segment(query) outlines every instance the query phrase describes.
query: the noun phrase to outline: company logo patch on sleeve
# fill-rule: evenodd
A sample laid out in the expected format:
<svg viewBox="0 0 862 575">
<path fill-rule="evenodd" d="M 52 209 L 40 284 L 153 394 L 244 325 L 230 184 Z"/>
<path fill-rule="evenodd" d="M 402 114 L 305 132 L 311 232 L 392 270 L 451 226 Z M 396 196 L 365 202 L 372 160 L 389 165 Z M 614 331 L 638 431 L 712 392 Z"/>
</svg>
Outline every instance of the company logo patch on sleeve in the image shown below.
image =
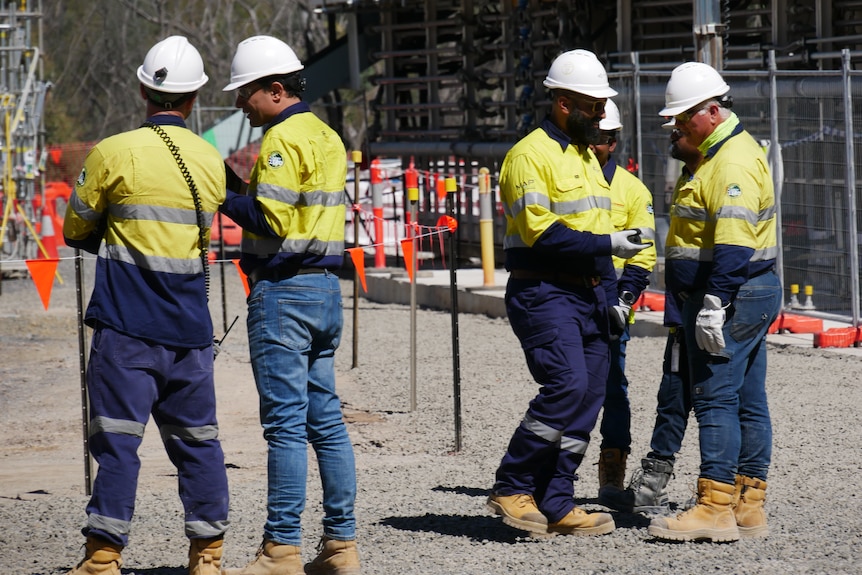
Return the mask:
<svg viewBox="0 0 862 575">
<path fill-rule="evenodd" d="M 647 204 L 646 209 L 647 213 L 653 215 L 654 213 L 654 208 L 652 203 L 651 202 Z"/>
<path fill-rule="evenodd" d="M 284 160 L 280 153 L 276 152 L 271 152 L 268 157 L 267 160 L 268 165 L 273 168 L 278 168 L 284 165 Z"/>
<path fill-rule="evenodd" d="M 78 177 L 76 181 L 76 186 L 81 186 L 85 183 L 86 177 L 86 169 L 82 169 L 82 170 Z"/>
<path fill-rule="evenodd" d="M 737 184 L 730 184 L 726 190 L 728 197 L 735 198 L 741 196 L 742 192 L 741 187 Z"/>
</svg>

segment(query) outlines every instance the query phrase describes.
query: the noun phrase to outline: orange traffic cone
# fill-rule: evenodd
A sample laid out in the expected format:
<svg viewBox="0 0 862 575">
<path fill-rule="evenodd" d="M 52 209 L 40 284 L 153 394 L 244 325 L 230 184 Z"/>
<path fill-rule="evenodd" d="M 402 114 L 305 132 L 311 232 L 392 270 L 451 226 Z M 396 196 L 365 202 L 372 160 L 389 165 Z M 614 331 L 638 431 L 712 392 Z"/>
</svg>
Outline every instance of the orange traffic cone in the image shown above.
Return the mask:
<svg viewBox="0 0 862 575">
<path fill-rule="evenodd" d="M 49 208 L 43 207 L 41 223 L 41 241 L 44 248 L 44 252 L 40 249 L 38 254 L 37 259 L 55 259 L 59 258 L 56 241 L 54 227 L 54 222 L 51 216 Z"/>
</svg>

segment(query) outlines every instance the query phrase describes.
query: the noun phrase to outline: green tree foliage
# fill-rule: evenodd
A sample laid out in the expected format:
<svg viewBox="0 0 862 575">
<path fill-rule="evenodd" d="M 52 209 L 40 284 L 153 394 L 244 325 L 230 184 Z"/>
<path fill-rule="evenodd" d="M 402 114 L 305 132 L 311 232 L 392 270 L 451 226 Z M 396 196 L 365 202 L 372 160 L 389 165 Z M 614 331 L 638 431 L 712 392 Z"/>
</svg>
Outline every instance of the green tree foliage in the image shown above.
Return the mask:
<svg viewBox="0 0 862 575">
<path fill-rule="evenodd" d="M 230 77 L 230 63 L 237 44 L 246 37 L 258 34 L 269 34 L 280 38 L 293 47 L 300 59 L 307 58 L 310 38 L 312 46 L 321 49 L 327 42 L 327 20 L 312 13 L 304 0 L 46 0 L 42 7 L 42 48 L 44 56 L 44 79 L 53 85 L 46 105 L 45 120 L 48 142 L 93 141 L 140 125 L 144 109 L 135 72 L 152 44 L 170 35 L 184 35 L 202 53 L 209 82 L 201 89 L 198 101 L 202 108 L 218 108 L 201 117 L 201 124 L 206 126 L 233 112 L 234 95 L 221 90 Z"/>
</svg>

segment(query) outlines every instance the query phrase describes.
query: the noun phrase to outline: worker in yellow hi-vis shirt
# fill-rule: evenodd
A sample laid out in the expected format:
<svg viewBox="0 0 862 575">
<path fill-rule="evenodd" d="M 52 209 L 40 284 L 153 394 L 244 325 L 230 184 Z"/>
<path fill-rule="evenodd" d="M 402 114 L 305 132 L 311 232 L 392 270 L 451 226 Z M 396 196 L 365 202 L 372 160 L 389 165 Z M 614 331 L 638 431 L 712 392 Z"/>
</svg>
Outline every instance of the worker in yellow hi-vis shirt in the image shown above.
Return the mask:
<svg viewBox="0 0 862 575">
<path fill-rule="evenodd" d="M 604 68 L 592 51 L 572 50 L 555 58 L 543 83 L 550 91 L 552 110 L 536 129 L 517 142 L 504 158 L 500 174 L 500 191 L 507 222 L 504 246 L 509 277 L 505 298 L 509 321 L 520 343 L 533 379 L 541 386 L 513 435 L 495 475 L 495 484 L 486 505 L 508 525 L 536 533 L 599 535 L 614 530 L 613 518 L 607 513 L 588 513 L 574 504 L 574 474 L 582 461 L 603 400 L 608 367 L 608 344 L 610 337 L 608 307 L 618 304 L 617 281 L 610 255 L 630 258 L 648 245 L 636 242 L 637 230 L 612 230 L 610 188 L 589 145 L 596 141 L 607 98 L 617 93 L 609 87 Z"/>
<path fill-rule="evenodd" d="M 666 281 L 668 290 L 683 304 L 682 319 L 687 348 L 693 406 L 699 427 L 701 463 L 697 487 L 698 504 L 675 517 L 652 520 L 647 532 L 661 539 L 728 541 L 769 534 L 764 507 L 767 473 L 771 462 L 772 430 L 766 392 L 766 332 L 780 311 L 782 296 L 780 282 L 774 270 L 777 247 L 775 199 L 770 171 L 761 146 L 747 133 L 731 107 L 730 88 L 718 72 L 707 64 L 692 62 L 676 67 L 666 86 L 666 104 L 660 115 L 674 118 L 677 130 L 702 152 L 703 159 L 692 178 L 680 187 L 671 206 L 669 230 L 666 245 Z"/>
<path fill-rule="evenodd" d="M 625 373 L 626 349 L 629 338 L 629 324 L 633 319 L 633 306 L 649 283 L 649 276 L 656 262 L 654 209 L 651 192 L 636 176 L 618 164 L 613 155 L 617 145 L 617 137 L 623 126 L 618 107 L 610 98 L 605 105 L 605 118 L 601 119 L 599 141 L 591 147 L 600 163 L 605 177 L 610 186 L 612 223 L 615 230 L 637 229 L 643 239 L 654 243 L 627 259 L 613 257 L 618 284 L 618 300 L 610 308 L 610 317 L 615 336 L 610 344 L 610 362 L 600 427 L 601 441 L 598 469 L 600 501 L 608 485 L 622 490 L 631 442 L 631 415 L 628 394 L 628 380 Z"/>
</svg>

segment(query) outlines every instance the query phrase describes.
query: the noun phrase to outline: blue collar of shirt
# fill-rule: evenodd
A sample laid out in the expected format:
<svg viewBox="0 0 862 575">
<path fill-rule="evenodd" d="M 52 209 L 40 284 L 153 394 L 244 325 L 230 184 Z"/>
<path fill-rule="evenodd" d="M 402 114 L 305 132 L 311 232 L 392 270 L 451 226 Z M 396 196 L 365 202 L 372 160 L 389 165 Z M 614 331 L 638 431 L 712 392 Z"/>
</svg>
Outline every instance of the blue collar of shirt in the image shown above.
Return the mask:
<svg viewBox="0 0 862 575">
<path fill-rule="evenodd" d="M 156 114 L 147 118 L 146 121 L 158 125 L 163 126 L 168 125 L 182 127 L 187 127 L 184 121 L 181 117 L 171 114 Z"/>
<path fill-rule="evenodd" d="M 603 174 L 608 184 L 611 184 L 613 178 L 617 167 L 617 164 L 615 160 L 612 156 L 609 156 L 607 163 L 602 167 Z"/>
<path fill-rule="evenodd" d="M 269 123 L 264 126 L 264 132 L 268 131 L 272 127 L 282 122 L 293 115 L 306 112 L 311 112 L 309 105 L 305 102 L 301 101 L 295 104 L 294 104 L 283 110 Z"/>
<path fill-rule="evenodd" d="M 709 159 L 715 155 L 721 147 L 729 140 L 733 137 L 739 134 L 743 131 L 743 127 L 741 121 L 733 130 L 729 136 L 710 147 L 705 155 L 705 159 Z"/>
<path fill-rule="evenodd" d="M 571 138 L 556 125 L 551 119 L 550 115 L 547 115 L 538 126 L 545 131 L 549 138 L 559 143 L 563 151 L 565 151 L 568 145 L 572 143 Z"/>
</svg>

